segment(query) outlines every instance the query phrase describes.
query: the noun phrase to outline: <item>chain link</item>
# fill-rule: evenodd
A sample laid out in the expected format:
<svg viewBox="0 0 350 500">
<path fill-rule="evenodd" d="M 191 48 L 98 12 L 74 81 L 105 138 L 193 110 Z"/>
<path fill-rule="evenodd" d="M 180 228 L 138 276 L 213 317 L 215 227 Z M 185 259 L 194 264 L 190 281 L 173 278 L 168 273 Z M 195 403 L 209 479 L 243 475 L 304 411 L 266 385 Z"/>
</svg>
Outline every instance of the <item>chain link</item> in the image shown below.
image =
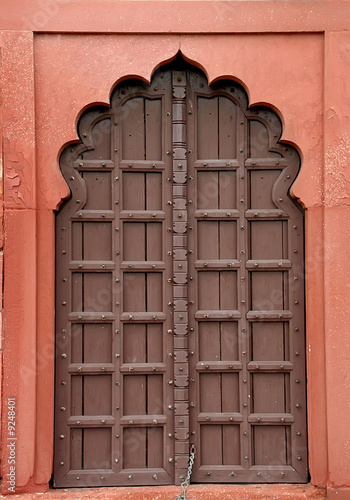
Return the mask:
<svg viewBox="0 0 350 500">
<path fill-rule="evenodd" d="M 188 470 L 186 478 L 181 484 L 182 492 L 180 496 L 179 495 L 177 500 L 187 500 L 186 496 L 186 492 L 188 488 L 190 485 L 190 479 L 194 462 L 195 460 L 195 453 L 196 451 L 194 445 L 191 445 L 191 449 L 190 453 Z"/>
</svg>

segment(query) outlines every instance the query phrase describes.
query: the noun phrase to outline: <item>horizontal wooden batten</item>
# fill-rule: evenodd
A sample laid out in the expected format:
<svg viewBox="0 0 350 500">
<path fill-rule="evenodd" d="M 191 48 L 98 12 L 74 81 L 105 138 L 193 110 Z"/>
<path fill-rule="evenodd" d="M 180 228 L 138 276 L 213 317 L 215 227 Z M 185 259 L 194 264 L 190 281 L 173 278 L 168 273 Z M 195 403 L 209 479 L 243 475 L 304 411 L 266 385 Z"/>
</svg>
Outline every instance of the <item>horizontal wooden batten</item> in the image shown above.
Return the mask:
<svg viewBox="0 0 350 500">
<path fill-rule="evenodd" d="M 106 323 L 111 322 L 115 320 L 115 315 L 110 312 L 73 312 L 68 315 L 69 322 L 80 323 L 101 323 L 105 322 Z"/>
<path fill-rule="evenodd" d="M 159 425 L 163 425 L 167 423 L 167 417 L 163 415 L 155 414 L 157 415 L 129 415 L 125 416 L 120 419 L 120 425 L 127 427 L 151 427 Z"/>
<path fill-rule="evenodd" d="M 127 364 L 123 364 L 120 368 L 120 372 L 123 373 L 136 373 L 140 374 L 141 373 L 145 374 L 150 373 L 164 373 L 166 370 L 166 365 L 161 363 L 125 363 Z"/>
<path fill-rule="evenodd" d="M 248 260 L 246 263 L 246 268 L 249 270 L 259 271 L 270 270 L 277 270 L 275 271 L 289 269 L 292 267 L 291 261 L 286 259 L 282 260 L 274 260 Z"/>
<path fill-rule="evenodd" d="M 146 221 L 150 222 L 158 220 L 164 220 L 165 218 L 165 213 L 162 211 L 140 210 L 130 210 L 126 211 L 126 210 L 120 212 L 120 217 L 119 215 L 120 220 L 131 220 L 142 221 L 146 220 Z"/>
<path fill-rule="evenodd" d="M 277 219 L 281 220 L 285 219 L 289 219 L 289 217 L 287 213 L 283 210 L 273 209 L 250 209 L 245 212 L 245 218 L 249 220 L 263 219 L 264 220 Z"/>
<path fill-rule="evenodd" d="M 197 260 L 195 263 L 195 269 L 200 270 L 204 269 L 219 270 L 224 270 L 226 271 L 232 269 L 232 270 L 241 268 L 240 267 L 240 262 L 237 260 L 220 259 L 222 260 Z"/>
<path fill-rule="evenodd" d="M 279 158 L 259 158 L 255 159 L 248 158 L 245 162 L 245 167 L 251 169 L 260 168 L 267 169 L 271 169 L 275 170 L 279 168 L 284 168 L 288 166 L 288 160 L 287 160 L 283 158 L 277 159 Z"/>
<path fill-rule="evenodd" d="M 207 219 L 224 220 L 239 219 L 240 215 L 239 211 L 237 210 L 232 210 L 212 209 L 205 209 L 201 210 L 196 210 L 193 216 L 197 219 L 202 219 L 206 220 Z"/>
<path fill-rule="evenodd" d="M 239 161 L 236 159 L 221 159 L 217 160 L 213 159 L 202 159 L 204 160 L 195 161 L 193 164 L 194 168 L 200 170 L 218 170 L 222 171 L 237 170 L 239 167 Z"/>
<path fill-rule="evenodd" d="M 222 423 L 243 422 L 243 417 L 241 413 L 233 412 L 231 413 L 208 412 L 204 413 L 199 413 L 197 419 L 198 423 Z"/>
<path fill-rule="evenodd" d="M 294 423 L 294 416 L 289 413 L 251 413 L 248 417 L 248 423 L 256 425 L 271 424 L 275 425 L 278 424 L 284 425 L 286 424 L 290 424 Z"/>
<path fill-rule="evenodd" d="M 161 312 L 154 312 L 150 313 L 146 312 L 130 312 L 120 314 L 120 319 L 122 322 L 133 323 L 160 323 L 165 321 L 166 317 L 165 313 Z"/>
<path fill-rule="evenodd" d="M 236 319 L 241 319 L 241 312 L 237 310 L 226 311 L 220 310 L 200 310 L 195 313 L 195 319 L 198 321 L 222 321 Z"/>
<path fill-rule="evenodd" d="M 104 374 L 110 374 L 115 372 L 115 368 L 114 364 L 110 363 L 103 364 L 99 363 L 73 363 L 68 366 L 68 372 L 74 374 L 95 374 L 93 375 L 99 374 L 103 375 Z"/>
<path fill-rule="evenodd" d="M 120 265 L 120 269 L 124 271 L 145 271 L 149 272 L 163 270 L 165 269 L 165 263 L 161 261 L 123 261 Z"/>
<path fill-rule="evenodd" d="M 151 171 L 164 170 L 165 168 L 165 163 L 162 161 L 155 161 L 151 162 L 146 160 L 134 160 L 132 161 L 120 161 L 119 166 L 120 170 L 125 171 Z"/>
<path fill-rule="evenodd" d="M 85 221 L 97 222 L 95 221 L 101 222 L 101 218 L 102 219 L 106 221 L 110 221 L 115 219 L 115 214 L 113 211 L 107 210 L 87 210 L 83 209 L 73 214 L 71 220 L 74 221 L 82 221 L 87 222 Z"/>
<path fill-rule="evenodd" d="M 274 362 L 270 361 L 256 361 L 254 362 L 248 362 L 247 367 L 248 371 L 257 373 L 264 372 L 287 372 L 285 371 L 291 372 L 294 367 L 293 363 L 286 361 L 278 361 Z"/>
<path fill-rule="evenodd" d="M 88 170 L 97 171 L 95 170 L 102 171 L 110 171 L 114 169 L 115 165 L 114 161 L 108 160 L 81 160 L 79 161 L 75 161 L 74 164 L 74 168 L 80 171 L 90 171 Z"/>
<path fill-rule="evenodd" d="M 76 415 L 68 418 L 67 423 L 68 426 L 81 428 L 82 427 L 97 427 L 101 428 L 106 427 L 112 427 L 115 423 L 115 419 L 110 415 L 87 416 L 81 415 Z"/>
<path fill-rule="evenodd" d="M 75 261 L 71 261 L 69 264 L 69 270 L 81 272 L 91 271 L 96 272 L 101 272 L 110 270 L 114 270 L 116 266 L 115 262 L 111 261 L 94 261 L 80 260 Z"/>
<path fill-rule="evenodd" d="M 293 316 L 292 312 L 288 310 L 253 310 L 246 313 L 246 318 L 250 321 L 266 321 L 285 320 L 290 320 Z"/>
<path fill-rule="evenodd" d="M 213 362 L 214 361 L 207 362 L 203 361 L 196 363 L 196 371 L 199 372 L 236 372 L 242 370 L 242 363 L 235 361 L 231 362 L 221 361 L 217 361 Z"/>
</svg>

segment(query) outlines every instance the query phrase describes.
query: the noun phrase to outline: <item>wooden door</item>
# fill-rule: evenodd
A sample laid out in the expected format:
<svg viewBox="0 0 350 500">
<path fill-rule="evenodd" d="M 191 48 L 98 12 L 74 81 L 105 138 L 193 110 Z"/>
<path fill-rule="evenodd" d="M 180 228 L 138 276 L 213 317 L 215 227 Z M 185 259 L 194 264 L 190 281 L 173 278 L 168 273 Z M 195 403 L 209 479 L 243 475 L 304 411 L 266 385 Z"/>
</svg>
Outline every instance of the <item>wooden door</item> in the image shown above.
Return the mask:
<svg viewBox="0 0 350 500">
<path fill-rule="evenodd" d="M 193 482 L 302 482 L 307 480 L 303 279 L 303 215 L 287 193 L 299 170 L 299 158 L 295 150 L 278 142 L 282 130 L 278 117 L 266 108 L 249 108 L 244 90 L 232 81 L 208 87 L 205 77 L 197 71 L 168 69 L 157 73 L 149 87 L 137 81 L 124 82 L 114 90 L 110 108 L 95 107 L 83 115 L 79 123 L 80 143 L 65 148 L 59 164 L 72 192 L 57 214 L 57 332 L 55 456 L 55 486 L 90 486 L 179 484 L 186 474 L 190 444 L 196 447 Z"/>
</svg>

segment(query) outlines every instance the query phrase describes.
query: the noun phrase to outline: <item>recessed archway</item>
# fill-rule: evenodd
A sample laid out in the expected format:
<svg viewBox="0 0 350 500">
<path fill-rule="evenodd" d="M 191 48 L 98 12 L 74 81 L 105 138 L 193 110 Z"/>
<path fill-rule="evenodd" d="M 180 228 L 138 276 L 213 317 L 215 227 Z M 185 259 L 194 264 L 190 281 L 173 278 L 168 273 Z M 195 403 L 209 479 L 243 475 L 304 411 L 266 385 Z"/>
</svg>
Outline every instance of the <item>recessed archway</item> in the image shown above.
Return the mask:
<svg viewBox="0 0 350 500">
<path fill-rule="evenodd" d="M 279 116 L 264 106 L 249 108 L 245 90 L 233 81 L 217 81 L 209 88 L 205 76 L 177 60 L 172 66 L 159 69 L 149 86 L 139 81 L 124 81 L 113 90 L 110 108 L 95 107 L 83 113 L 78 126 L 81 142 L 67 147 L 61 157 L 61 170 L 72 192 L 57 216 L 57 345 L 59 351 L 56 382 L 56 482 L 58 486 L 179 483 L 186 472 L 190 444 L 195 443 L 197 454 L 194 480 L 201 482 L 298 482 L 307 481 L 303 251 L 303 214 L 288 193 L 298 173 L 300 162 L 296 149 L 279 142 L 282 130 Z"/>
</svg>

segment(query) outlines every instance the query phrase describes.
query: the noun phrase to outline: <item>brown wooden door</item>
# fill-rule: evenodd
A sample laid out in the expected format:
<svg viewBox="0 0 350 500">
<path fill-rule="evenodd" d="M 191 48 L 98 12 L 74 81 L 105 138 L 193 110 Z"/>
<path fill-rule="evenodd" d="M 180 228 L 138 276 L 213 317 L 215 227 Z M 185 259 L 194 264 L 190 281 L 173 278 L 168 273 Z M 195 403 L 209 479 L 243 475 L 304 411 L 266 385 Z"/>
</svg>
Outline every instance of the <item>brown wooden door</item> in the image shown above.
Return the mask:
<svg viewBox="0 0 350 500">
<path fill-rule="evenodd" d="M 55 486 L 150 485 L 180 483 L 186 474 L 190 444 L 195 444 L 196 456 L 192 480 L 196 482 L 303 482 L 307 481 L 303 259 L 303 216 L 287 193 L 299 170 L 299 158 L 295 150 L 278 142 L 282 130 L 278 117 L 265 107 L 249 108 L 244 90 L 234 82 L 224 82 L 208 87 L 205 77 L 197 71 L 164 70 L 157 73 L 150 87 L 137 81 L 124 82 L 114 90 L 110 109 L 96 107 L 84 114 L 79 123 L 80 143 L 66 147 L 61 157 L 61 169 L 72 191 L 57 216 L 57 322 Z"/>
</svg>

